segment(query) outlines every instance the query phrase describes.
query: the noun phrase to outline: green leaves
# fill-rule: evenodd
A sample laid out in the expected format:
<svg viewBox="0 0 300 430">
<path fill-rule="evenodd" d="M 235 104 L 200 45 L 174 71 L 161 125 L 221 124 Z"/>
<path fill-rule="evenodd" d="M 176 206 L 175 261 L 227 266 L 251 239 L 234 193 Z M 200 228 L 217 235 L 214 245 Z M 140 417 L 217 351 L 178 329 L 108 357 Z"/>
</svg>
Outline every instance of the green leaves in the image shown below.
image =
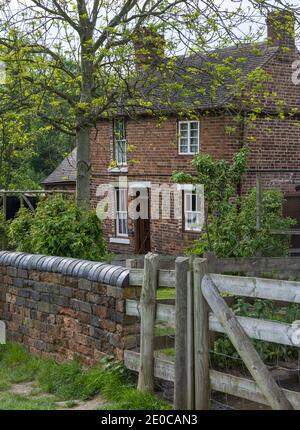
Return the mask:
<svg viewBox="0 0 300 430">
<path fill-rule="evenodd" d="M 16 217 L 9 226 L 8 236 L 11 244 L 18 250 L 27 252 L 70 257 L 91 260 L 102 260 L 108 258 L 106 244 L 103 238 L 102 227 L 101 222 L 96 215 L 95 211 L 82 212 L 70 199 L 59 196 L 55 196 L 41 201 L 38 205 L 34 218 L 27 209 L 21 208 Z"/>
</svg>

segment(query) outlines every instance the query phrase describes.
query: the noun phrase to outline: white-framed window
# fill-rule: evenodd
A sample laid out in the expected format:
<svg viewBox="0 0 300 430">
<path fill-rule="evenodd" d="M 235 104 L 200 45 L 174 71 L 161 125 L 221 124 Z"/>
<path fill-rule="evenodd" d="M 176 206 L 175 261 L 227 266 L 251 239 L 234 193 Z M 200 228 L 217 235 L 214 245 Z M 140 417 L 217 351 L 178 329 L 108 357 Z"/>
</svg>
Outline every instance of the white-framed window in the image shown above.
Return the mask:
<svg viewBox="0 0 300 430">
<path fill-rule="evenodd" d="M 189 155 L 199 153 L 200 142 L 200 128 L 199 121 L 180 121 L 178 124 L 178 128 L 179 140 L 178 144 L 179 148 L 179 154 L 184 155 Z"/>
<path fill-rule="evenodd" d="M 127 149 L 126 128 L 125 120 L 124 118 L 114 119 L 114 142 L 115 154 L 115 158 L 119 166 L 120 165 L 127 165 Z"/>
<path fill-rule="evenodd" d="M 128 192 L 127 188 L 116 188 L 115 190 L 116 202 L 116 233 L 117 237 L 127 237 L 128 235 Z"/>
<path fill-rule="evenodd" d="M 193 231 L 197 232 L 201 231 L 201 206 L 200 197 L 195 192 L 189 191 L 184 191 L 184 227 L 185 231 Z"/>
</svg>

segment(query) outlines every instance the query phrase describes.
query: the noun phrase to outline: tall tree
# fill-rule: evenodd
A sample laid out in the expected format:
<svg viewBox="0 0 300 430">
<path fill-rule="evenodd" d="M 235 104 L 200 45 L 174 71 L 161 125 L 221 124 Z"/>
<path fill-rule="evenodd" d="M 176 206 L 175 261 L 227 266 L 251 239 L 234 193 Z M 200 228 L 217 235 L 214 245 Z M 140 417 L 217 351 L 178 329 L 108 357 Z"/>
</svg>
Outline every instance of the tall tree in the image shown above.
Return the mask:
<svg viewBox="0 0 300 430">
<path fill-rule="evenodd" d="M 88 207 L 90 200 L 90 133 L 100 116 L 117 113 L 120 106 L 127 103 L 130 108 L 143 106 L 151 109 L 143 90 L 143 86 L 138 84 L 138 75 L 143 84 L 144 75 L 133 64 L 133 47 L 139 48 L 139 54 L 145 57 L 161 53 L 153 52 L 159 33 L 164 32 L 168 40 L 165 47 L 170 54 L 176 51 L 185 54 L 201 50 L 205 52 L 209 46 L 240 42 L 243 35 L 235 29 L 250 20 L 254 21 L 258 10 L 263 14 L 274 4 L 266 0 L 249 0 L 248 4 L 253 8 L 243 8 L 243 1 L 171 0 L 34 0 L 9 2 L 5 0 L 0 3 L 1 13 L 0 43 L 5 51 L 6 60 L 19 80 L 18 87 L 9 96 L 11 104 L 22 105 L 32 104 L 40 116 L 61 131 L 76 136 L 77 152 L 77 203 L 83 207 Z M 159 74 L 153 73 L 154 81 L 148 87 L 155 87 L 164 75 L 163 68 L 168 71 L 175 66 L 170 55 L 170 61 L 159 63 Z M 275 1 L 275 6 L 279 11 L 283 8 L 296 9 L 284 0 Z M 259 28 L 254 32 L 251 28 L 244 30 L 248 39 L 259 35 Z M 167 94 L 155 91 L 162 105 L 168 99 Z M 147 45 L 151 51 L 144 51 L 144 37 L 149 39 Z M 177 110 L 188 111 L 188 106 L 176 106 Z M 175 90 L 187 91 L 183 84 Z M 201 82 L 196 90 L 201 93 Z M 151 30 L 144 33 L 145 25 Z M 224 74 L 224 67 L 218 74 Z"/>
</svg>

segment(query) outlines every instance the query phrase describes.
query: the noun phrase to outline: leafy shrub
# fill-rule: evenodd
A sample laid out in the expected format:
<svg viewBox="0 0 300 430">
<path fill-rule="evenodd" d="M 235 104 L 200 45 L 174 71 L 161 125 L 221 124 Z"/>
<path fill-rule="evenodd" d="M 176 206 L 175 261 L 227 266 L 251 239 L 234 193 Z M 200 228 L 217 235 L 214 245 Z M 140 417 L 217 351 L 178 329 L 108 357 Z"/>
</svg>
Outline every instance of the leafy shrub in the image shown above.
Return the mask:
<svg viewBox="0 0 300 430">
<path fill-rule="evenodd" d="M 248 302 L 243 299 L 238 299 L 232 309 L 236 315 L 268 320 L 279 321 L 291 324 L 296 320 L 300 320 L 300 306 L 297 304 L 289 304 L 283 308 L 277 307 L 273 301 L 258 299 L 254 300 L 253 303 Z M 286 361 L 298 358 L 298 348 L 283 345 L 254 339 L 252 341 L 255 348 L 263 360 L 269 364 L 276 364 L 280 361 Z M 242 366 L 242 361 L 233 345 L 227 335 L 221 335 L 214 343 L 212 353 L 212 360 L 215 366 L 219 368 L 232 368 Z"/>
<path fill-rule="evenodd" d="M 28 209 L 21 207 L 13 221 L 11 221 L 7 231 L 8 241 L 9 239 L 9 245 L 18 251 L 27 252 L 32 252 L 32 243 L 31 230 L 34 220 L 34 216 L 32 212 Z"/>
<path fill-rule="evenodd" d="M 271 230 L 289 230 L 296 222 L 290 218 L 284 218 L 282 215 L 282 210 L 284 198 L 282 192 L 278 190 L 269 190 L 262 193 L 262 225 L 259 231 L 256 227 L 256 191 L 254 188 L 249 195 L 241 197 L 234 202 L 229 202 L 221 217 L 210 215 L 209 220 L 208 231 L 203 232 L 200 239 L 196 241 L 191 251 L 200 255 L 206 251 L 213 251 L 218 257 L 249 257 L 257 255 L 258 252 L 265 256 L 279 256 L 288 254 L 290 242 L 290 236 L 273 234 Z"/>
<path fill-rule="evenodd" d="M 102 225 L 94 210 L 83 212 L 76 206 L 75 202 L 61 196 L 56 196 L 42 200 L 38 205 L 35 216 L 32 215 L 28 209 L 21 208 L 16 217 L 10 224 L 8 231 L 8 237 L 10 242 L 19 251 L 34 253 L 39 253 L 49 255 L 65 256 L 90 260 L 99 260 L 107 257 L 107 250 L 105 242 L 103 238 Z"/>
<path fill-rule="evenodd" d="M 5 221 L 4 220 L 3 212 L 1 210 L 0 212 L 0 250 L 2 249 L 6 249 L 7 243 L 7 222 Z"/>
<path fill-rule="evenodd" d="M 249 149 L 245 147 L 235 154 L 231 162 L 214 158 L 207 154 L 197 154 L 192 161 L 192 165 L 198 171 L 196 176 L 182 172 L 177 172 L 173 174 L 172 180 L 179 183 L 203 184 L 205 192 L 206 211 L 205 216 L 205 228 L 200 237 L 187 252 L 201 255 L 206 251 L 212 251 L 219 257 L 246 257 L 255 256 L 259 252 L 265 256 L 279 256 L 287 254 L 290 240 L 288 236 L 271 234 L 271 230 L 288 230 L 296 223 L 291 219 L 282 217 L 282 209 L 284 197 L 280 190 L 269 190 L 262 193 L 262 227 L 257 231 L 256 224 L 256 192 L 254 188 L 247 196 L 237 197 L 237 187 L 246 171 Z"/>
</svg>

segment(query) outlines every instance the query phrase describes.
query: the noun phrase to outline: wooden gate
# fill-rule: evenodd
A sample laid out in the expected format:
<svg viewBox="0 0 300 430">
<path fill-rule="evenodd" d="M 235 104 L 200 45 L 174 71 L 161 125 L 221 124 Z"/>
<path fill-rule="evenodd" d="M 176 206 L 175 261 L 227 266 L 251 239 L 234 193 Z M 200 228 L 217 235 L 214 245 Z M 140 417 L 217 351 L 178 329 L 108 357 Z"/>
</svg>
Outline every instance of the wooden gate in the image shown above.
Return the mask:
<svg viewBox="0 0 300 430">
<path fill-rule="evenodd" d="M 150 253 L 145 259 L 145 269 L 136 269 L 131 272 L 131 285 L 143 285 L 141 303 L 131 300 L 127 301 L 127 315 L 141 316 L 141 351 L 125 351 L 125 365 L 132 370 L 139 371 L 139 388 L 153 390 L 153 377 L 174 381 L 175 390 L 174 401 L 175 409 L 193 409 L 200 410 L 209 409 L 211 390 L 217 391 L 267 405 L 274 409 L 300 409 L 300 393 L 280 388 L 252 345 L 251 338 L 286 345 L 299 347 L 295 342 L 294 329 L 292 325 L 279 322 L 236 316 L 221 296 L 225 293 L 235 296 L 266 299 L 300 304 L 300 282 L 295 282 L 243 276 L 234 276 L 212 273 L 218 269 L 223 272 L 258 271 L 276 269 L 299 271 L 300 261 L 299 257 L 281 258 L 226 259 L 215 260 L 211 256 L 207 259 L 177 258 L 174 271 L 158 270 L 158 257 Z M 209 331 L 227 334 L 254 379 L 247 379 L 210 369 L 209 364 Z M 175 363 L 154 356 L 155 347 L 154 324 L 155 319 L 174 323 L 176 327 L 175 344 Z M 155 299 L 157 286 L 176 287 L 176 306 L 157 304 Z"/>
</svg>

